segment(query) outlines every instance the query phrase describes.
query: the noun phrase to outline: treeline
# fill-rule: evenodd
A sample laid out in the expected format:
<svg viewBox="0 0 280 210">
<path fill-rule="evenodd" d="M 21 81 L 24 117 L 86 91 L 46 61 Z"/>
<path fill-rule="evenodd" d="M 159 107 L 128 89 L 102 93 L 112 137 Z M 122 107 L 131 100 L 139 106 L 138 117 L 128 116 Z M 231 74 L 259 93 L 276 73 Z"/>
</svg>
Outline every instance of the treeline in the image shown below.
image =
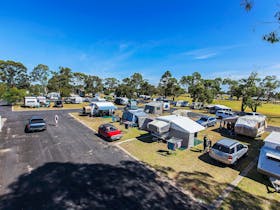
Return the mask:
<svg viewBox="0 0 280 210">
<path fill-rule="evenodd" d="M 8 60 L 0 60 L 0 98 L 4 99 L 11 103 L 21 100 L 26 94 L 33 95 L 41 95 L 50 92 L 60 92 L 63 98 L 78 91 L 82 91 L 86 94 L 104 93 L 106 95 L 113 93 L 118 96 L 125 96 L 129 98 L 136 98 L 140 95 L 160 95 L 166 97 L 175 97 L 187 92 L 193 100 L 205 103 L 211 103 L 218 94 L 224 93 L 220 87 L 227 86 L 229 97 L 235 97 L 242 100 L 242 105 L 241 110 L 245 110 L 249 106 L 254 112 L 261 103 L 261 99 L 265 98 L 269 101 L 272 98 L 280 98 L 280 93 L 276 91 L 280 87 L 280 83 L 276 76 L 267 76 L 262 79 L 254 72 L 247 78 L 236 80 L 229 78 L 203 79 L 200 73 L 196 72 L 190 75 L 183 76 L 179 80 L 172 76 L 171 71 L 166 71 L 161 77 L 157 86 L 151 84 L 139 73 L 135 73 L 128 77 L 121 80 L 112 77 L 103 79 L 97 76 L 87 74 L 79 72 L 73 72 L 69 67 L 61 67 L 56 71 L 51 70 L 47 65 L 41 64 L 36 66 L 28 73 L 27 69 L 22 63 Z"/>
</svg>

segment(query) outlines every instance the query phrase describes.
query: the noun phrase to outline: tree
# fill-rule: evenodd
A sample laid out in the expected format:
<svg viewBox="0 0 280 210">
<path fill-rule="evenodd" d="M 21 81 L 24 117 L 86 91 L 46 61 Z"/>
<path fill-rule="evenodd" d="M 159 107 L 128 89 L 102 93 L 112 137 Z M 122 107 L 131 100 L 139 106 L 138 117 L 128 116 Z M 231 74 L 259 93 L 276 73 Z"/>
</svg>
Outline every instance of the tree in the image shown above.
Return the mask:
<svg viewBox="0 0 280 210">
<path fill-rule="evenodd" d="M 88 75 L 85 80 L 85 89 L 86 93 L 91 93 L 95 94 L 103 90 L 103 88 L 102 79 L 97 76 L 94 76 Z"/>
<path fill-rule="evenodd" d="M 260 85 L 262 90 L 263 95 L 267 98 L 267 102 L 269 102 L 269 101 L 274 94 L 275 94 L 276 89 L 280 87 L 280 81 L 276 79 L 278 78 L 275 76 L 267 76 L 261 81 Z"/>
<path fill-rule="evenodd" d="M 8 102 L 9 104 L 13 104 L 20 101 L 24 98 L 26 94 L 26 90 L 24 89 L 19 89 L 15 87 L 10 87 L 12 88 L 8 88 L 6 92 L 2 96 L 4 100 Z"/>
<path fill-rule="evenodd" d="M 72 91 L 73 86 L 71 85 L 73 76 L 71 69 L 67 67 L 59 67 L 59 71 L 57 72 L 52 72 L 52 76 L 48 83 L 47 87 L 49 91 L 51 91 L 60 92 L 60 93 L 62 97 L 69 96 Z"/>
<path fill-rule="evenodd" d="M 28 88 L 30 84 L 28 75 L 27 74 L 27 69 L 22 63 L 9 60 L 5 61 L 4 60 L 0 60 L 0 79 L 5 83 L 6 83 L 9 88 L 11 87 L 24 88 Z"/>
<path fill-rule="evenodd" d="M 105 78 L 104 80 L 104 84 L 105 92 L 107 92 L 109 94 L 113 92 L 115 92 L 116 89 L 119 83 L 119 79 L 118 81 L 116 78 L 110 77 L 112 78 Z"/>
<path fill-rule="evenodd" d="M 274 17 L 276 21 L 275 22 L 271 22 L 269 23 L 274 24 L 276 23 L 278 25 L 276 30 L 269 32 L 263 36 L 263 40 L 264 40 L 273 44 L 274 43 L 279 42 L 280 38 L 278 34 L 280 21 L 280 12 L 278 8 L 277 11 L 274 15 Z M 245 9 L 247 11 L 251 11 L 253 7 L 253 0 L 243 0 L 241 4 Z"/>
<path fill-rule="evenodd" d="M 230 79 L 231 78 L 227 78 L 225 79 L 224 79 L 222 83 L 223 85 L 227 85 L 229 86 L 229 90 L 228 93 L 229 93 L 231 98 L 235 96 L 237 99 L 238 101 L 242 95 L 242 89 L 240 85 L 239 86 L 239 81 Z"/>
<path fill-rule="evenodd" d="M 48 66 L 43 64 L 39 64 L 32 70 L 31 75 L 31 80 L 34 82 L 40 82 L 38 83 L 42 86 L 44 94 L 48 93 L 47 92 L 47 89 L 48 79 L 50 75 L 50 70 Z"/>
</svg>

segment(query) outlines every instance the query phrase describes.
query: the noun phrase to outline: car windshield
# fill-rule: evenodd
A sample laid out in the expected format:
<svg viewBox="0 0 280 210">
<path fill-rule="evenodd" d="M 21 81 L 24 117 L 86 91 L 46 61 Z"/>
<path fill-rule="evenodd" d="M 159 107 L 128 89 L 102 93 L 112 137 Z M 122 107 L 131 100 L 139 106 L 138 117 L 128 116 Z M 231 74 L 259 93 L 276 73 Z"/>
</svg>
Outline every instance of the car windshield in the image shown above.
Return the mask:
<svg viewBox="0 0 280 210">
<path fill-rule="evenodd" d="M 32 118 L 31 123 L 44 123 L 46 122 L 42 119 L 33 119 Z"/>
<path fill-rule="evenodd" d="M 230 153 L 230 148 L 220 144 L 216 143 L 217 144 L 214 144 L 212 148 L 220 151 L 226 153 Z"/>
<path fill-rule="evenodd" d="M 107 127 L 107 131 L 111 132 L 112 131 L 116 131 L 118 129 L 114 127 Z"/>
<path fill-rule="evenodd" d="M 201 117 L 200 120 L 203 121 L 207 121 L 208 119 L 209 118 Z"/>
</svg>

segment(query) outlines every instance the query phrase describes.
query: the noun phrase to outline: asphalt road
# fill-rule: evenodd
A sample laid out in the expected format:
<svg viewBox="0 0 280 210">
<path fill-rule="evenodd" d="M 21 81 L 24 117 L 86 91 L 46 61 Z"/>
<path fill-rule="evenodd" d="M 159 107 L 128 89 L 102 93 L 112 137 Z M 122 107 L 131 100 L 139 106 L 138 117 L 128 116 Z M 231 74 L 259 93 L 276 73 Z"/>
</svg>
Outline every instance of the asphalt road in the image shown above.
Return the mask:
<svg viewBox="0 0 280 210">
<path fill-rule="evenodd" d="M 48 209 L 203 209 L 200 205 L 174 187 L 163 181 L 154 173 L 131 158 L 115 147 L 105 142 L 98 137 L 89 129 L 76 121 L 67 114 L 71 111 L 45 111 L 23 112 L 11 112 L 10 107 L 0 107 L 0 116 L 8 118 L 0 134 L 0 209 L 19 209 L 23 210 Z M 45 118 L 48 124 L 47 131 L 24 134 L 24 127 L 27 121 L 33 115 L 39 115 Z M 54 117 L 56 113 L 59 117 L 59 122 L 57 128 L 54 124 Z"/>
</svg>

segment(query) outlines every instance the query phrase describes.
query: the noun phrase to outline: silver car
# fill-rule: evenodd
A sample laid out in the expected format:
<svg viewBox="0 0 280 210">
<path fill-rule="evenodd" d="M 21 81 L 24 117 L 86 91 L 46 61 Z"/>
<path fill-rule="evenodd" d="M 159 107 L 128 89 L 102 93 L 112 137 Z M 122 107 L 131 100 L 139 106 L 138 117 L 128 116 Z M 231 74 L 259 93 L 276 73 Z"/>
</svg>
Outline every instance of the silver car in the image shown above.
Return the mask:
<svg viewBox="0 0 280 210">
<path fill-rule="evenodd" d="M 225 164 L 231 165 L 235 165 L 239 159 L 248 153 L 248 146 L 241 143 L 235 140 L 226 138 L 221 140 L 220 140 L 213 145 L 209 152 L 210 157 L 216 160 Z"/>
</svg>

